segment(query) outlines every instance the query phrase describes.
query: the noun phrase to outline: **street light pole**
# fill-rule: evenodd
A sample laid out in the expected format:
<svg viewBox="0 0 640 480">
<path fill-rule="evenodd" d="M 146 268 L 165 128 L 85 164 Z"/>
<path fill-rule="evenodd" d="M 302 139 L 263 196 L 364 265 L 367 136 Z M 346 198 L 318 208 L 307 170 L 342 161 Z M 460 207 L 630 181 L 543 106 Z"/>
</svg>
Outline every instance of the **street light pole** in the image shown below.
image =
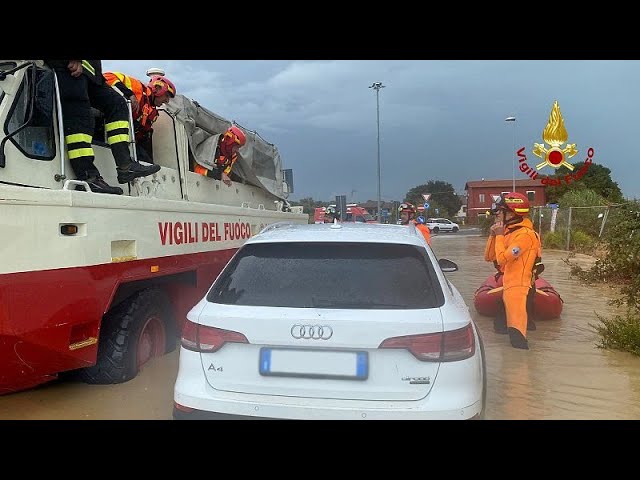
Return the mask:
<svg viewBox="0 0 640 480">
<path fill-rule="evenodd" d="M 380 154 L 380 126 L 379 103 L 379 90 L 386 87 L 380 82 L 375 82 L 368 88 L 372 88 L 376 90 L 377 116 L 377 181 L 378 185 L 377 190 L 377 206 L 378 222 L 382 224 L 381 205 L 381 177 Z"/>
<path fill-rule="evenodd" d="M 509 122 L 513 122 L 513 174 L 513 178 L 512 191 L 514 192 L 516 191 L 515 180 L 515 175 L 516 167 L 515 169 L 516 161 L 516 117 L 514 116 L 510 116 L 505 119 L 505 121 Z"/>
</svg>

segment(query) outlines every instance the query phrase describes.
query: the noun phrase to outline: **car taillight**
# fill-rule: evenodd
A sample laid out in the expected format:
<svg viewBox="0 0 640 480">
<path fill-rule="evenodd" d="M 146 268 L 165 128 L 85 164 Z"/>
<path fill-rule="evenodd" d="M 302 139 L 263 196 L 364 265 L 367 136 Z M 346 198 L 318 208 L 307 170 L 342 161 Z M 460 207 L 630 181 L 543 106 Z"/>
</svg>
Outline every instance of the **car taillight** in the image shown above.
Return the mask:
<svg viewBox="0 0 640 480">
<path fill-rule="evenodd" d="M 192 408 L 184 406 L 175 402 L 174 403 L 174 407 L 178 410 L 179 410 L 183 412 L 190 413 L 196 410 Z"/>
<path fill-rule="evenodd" d="M 384 340 L 378 348 L 399 348 L 409 350 L 418 360 L 425 361 L 437 361 L 441 362 L 462 360 L 473 356 L 475 352 L 475 341 L 472 326 L 470 323 L 468 326 L 456 330 L 428 334 L 394 337 Z"/>
<path fill-rule="evenodd" d="M 183 327 L 181 344 L 184 348 L 192 351 L 210 353 L 216 352 L 226 343 L 249 343 L 246 337 L 242 334 L 238 332 L 205 326 L 186 320 Z"/>
</svg>

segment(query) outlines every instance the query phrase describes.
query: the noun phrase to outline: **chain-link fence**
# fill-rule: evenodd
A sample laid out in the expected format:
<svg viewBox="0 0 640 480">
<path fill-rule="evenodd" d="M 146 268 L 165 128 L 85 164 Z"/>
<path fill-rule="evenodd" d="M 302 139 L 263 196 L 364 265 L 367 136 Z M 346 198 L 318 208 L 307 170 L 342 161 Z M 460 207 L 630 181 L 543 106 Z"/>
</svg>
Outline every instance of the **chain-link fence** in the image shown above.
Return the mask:
<svg viewBox="0 0 640 480">
<path fill-rule="evenodd" d="M 600 240 L 606 237 L 608 230 L 619 218 L 622 212 L 623 204 L 613 206 L 599 206 L 554 208 L 546 206 L 532 208 L 531 218 L 535 228 L 541 235 L 543 243 L 543 247 L 570 250 L 579 250 L 583 251 L 593 247 Z"/>
</svg>

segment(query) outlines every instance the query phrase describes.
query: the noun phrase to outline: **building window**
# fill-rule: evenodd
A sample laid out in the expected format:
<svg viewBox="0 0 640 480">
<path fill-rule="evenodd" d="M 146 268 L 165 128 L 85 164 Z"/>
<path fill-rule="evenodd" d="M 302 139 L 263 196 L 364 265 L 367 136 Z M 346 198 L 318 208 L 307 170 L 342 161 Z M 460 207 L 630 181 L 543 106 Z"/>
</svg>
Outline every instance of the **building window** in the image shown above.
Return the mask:
<svg viewBox="0 0 640 480">
<path fill-rule="evenodd" d="M 529 201 L 533 202 L 535 198 L 535 191 L 526 191 L 527 197 Z"/>
<path fill-rule="evenodd" d="M 484 193 L 480 193 L 479 196 L 479 202 L 480 204 L 484 204 L 485 200 L 485 195 Z"/>
</svg>

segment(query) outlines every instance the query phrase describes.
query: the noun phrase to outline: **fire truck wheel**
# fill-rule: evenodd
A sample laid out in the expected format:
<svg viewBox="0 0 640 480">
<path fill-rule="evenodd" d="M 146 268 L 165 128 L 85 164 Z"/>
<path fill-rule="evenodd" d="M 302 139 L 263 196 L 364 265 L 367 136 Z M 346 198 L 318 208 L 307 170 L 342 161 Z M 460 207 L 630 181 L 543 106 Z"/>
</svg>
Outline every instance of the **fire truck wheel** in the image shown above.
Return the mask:
<svg viewBox="0 0 640 480">
<path fill-rule="evenodd" d="M 126 382 L 135 377 L 144 364 L 153 358 L 172 351 L 176 348 L 176 324 L 171 311 L 171 307 L 164 293 L 159 288 L 149 288 L 135 293 L 105 314 L 102 324 L 96 364 L 81 370 L 80 375 L 84 382 L 92 384 L 114 384 Z"/>
</svg>

